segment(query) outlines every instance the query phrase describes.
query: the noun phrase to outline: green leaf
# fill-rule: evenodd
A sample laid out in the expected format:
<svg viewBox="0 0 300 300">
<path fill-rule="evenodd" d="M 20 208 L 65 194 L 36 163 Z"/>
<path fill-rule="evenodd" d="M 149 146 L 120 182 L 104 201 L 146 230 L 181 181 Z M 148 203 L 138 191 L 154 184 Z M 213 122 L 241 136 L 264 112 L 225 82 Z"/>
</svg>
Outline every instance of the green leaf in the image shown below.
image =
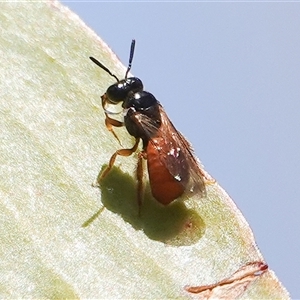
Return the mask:
<svg viewBox="0 0 300 300">
<path fill-rule="evenodd" d="M 145 189 L 145 197 L 140 217 L 135 197 L 136 193 L 135 170 L 137 154 L 127 158 L 118 157 L 115 166 L 101 184 L 101 189 L 90 187 L 99 171 L 120 146 L 104 126 L 104 116 L 100 97 L 115 80 L 91 62 L 88 57 L 93 55 L 122 79 L 126 69 L 103 41 L 75 15 L 56 1 L 36 3 L 2 3 L 0 13 L 2 32 L 0 38 L 1 83 L 0 100 L 1 145 L 0 150 L 1 170 L 0 191 L 1 199 L 0 298 L 187 298 L 193 295 L 184 289 L 186 285 L 208 285 L 226 278 L 248 263 L 264 260 L 257 248 L 250 228 L 233 202 L 217 183 L 207 184 L 207 197 L 202 199 L 197 195 L 185 201 L 178 201 L 167 207 L 162 207 L 152 198 L 148 183 Z M 273 298 L 288 299 L 288 294 L 271 271 L 267 271 L 247 286 L 246 291 L 235 295 L 244 298 Z M 132 146 L 133 140 L 123 127 L 116 132 L 125 146 Z M 93 217 L 104 205 L 104 209 L 99 214 Z"/>
</svg>

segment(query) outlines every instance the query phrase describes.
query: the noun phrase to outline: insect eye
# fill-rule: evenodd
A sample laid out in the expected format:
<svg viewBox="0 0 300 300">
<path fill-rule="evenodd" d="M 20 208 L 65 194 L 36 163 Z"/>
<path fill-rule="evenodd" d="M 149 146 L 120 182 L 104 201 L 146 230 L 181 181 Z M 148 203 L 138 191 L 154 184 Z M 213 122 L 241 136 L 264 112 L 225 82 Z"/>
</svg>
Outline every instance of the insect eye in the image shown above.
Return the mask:
<svg viewBox="0 0 300 300">
<path fill-rule="evenodd" d="M 119 82 L 112 85 L 108 88 L 106 93 L 109 100 L 111 102 L 114 104 L 116 104 L 123 101 L 127 97 L 127 93 L 128 93 L 125 87 L 125 83 L 123 82 Z"/>
<path fill-rule="evenodd" d="M 143 86 L 142 82 L 139 78 L 133 77 L 132 77 L 120 81 L 112 85 L 108 88 L 106 93 L 111 103 L 116 104 L 123 101 L 128 97 L 129 93 L 135 93 L 143 90 Z"/>
</svg>

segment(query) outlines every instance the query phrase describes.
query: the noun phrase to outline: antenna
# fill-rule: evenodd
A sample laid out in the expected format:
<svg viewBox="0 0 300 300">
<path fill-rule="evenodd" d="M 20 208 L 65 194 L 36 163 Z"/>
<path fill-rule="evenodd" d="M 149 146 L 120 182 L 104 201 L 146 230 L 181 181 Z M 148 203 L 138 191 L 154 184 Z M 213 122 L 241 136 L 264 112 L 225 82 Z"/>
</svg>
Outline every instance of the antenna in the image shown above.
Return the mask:
<svg viewBox="0 0 300 300">
<path fill-rule="evenodd" d="M 131 66 L 133 58 L 135 46 L 135 41 L 133 38 L 131 45 L 129 58 L 129 62 L 127 70 L 125 74 L 125 79 L 127 79 L 127 76 L 131 68 Z"/>
<path fill-rule="evenodd" d="M 116 75 L 112 74 L 110 70 L 101 63 L 96 59 L 93 57 L 89 57 L 94 63 L 104 70 L 118 81 L 116 82 L 119 82 L 119 80 Z"/>
<path fill-rule="evenodd" d="M 125 79 L 127 79 L 127 76 L 131 68 L 132 63 L 133 59 L 134 52 L 135 46 L 135 41 L 133 38 L 131 45 L 129 59 L 128 67 L 125 74 Z M 116 79 L 118 83 L 120 81 L 117 77 L 116 75 L 112 74 L 110 70 L 106 67 L 103 64 L 93 57 L 89 57 L 92 61 L 93 62 L 105 71 L 110 75 Z"/>
</svg>

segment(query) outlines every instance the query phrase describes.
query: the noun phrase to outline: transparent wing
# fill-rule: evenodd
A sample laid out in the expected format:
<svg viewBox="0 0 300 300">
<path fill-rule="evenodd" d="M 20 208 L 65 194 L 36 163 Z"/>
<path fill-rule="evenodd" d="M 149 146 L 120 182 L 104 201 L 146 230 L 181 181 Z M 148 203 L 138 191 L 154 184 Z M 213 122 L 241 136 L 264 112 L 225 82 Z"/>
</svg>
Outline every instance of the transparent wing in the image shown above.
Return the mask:
<svg viewBox="0 0 300 300">
<path fill-rule="evenodd" d="M 155 148 L 161 161 L 166 167 L 172 176 L 180 181 L 184 185 L 186 193 L 200 193 L 201 197 L 206 195 L 204 177 L 204 173 L 200 162 L 196 157 L 190 143 L 185 138 L 174 126 L 166 114 L 162 106 L 159 105 L 161 120 L 161 126 L 158 128 L 156 123 L 150 118 L 142 114 L 135 118 L 135 122 L 143 131 L 145 135 Z"/>
</svg>

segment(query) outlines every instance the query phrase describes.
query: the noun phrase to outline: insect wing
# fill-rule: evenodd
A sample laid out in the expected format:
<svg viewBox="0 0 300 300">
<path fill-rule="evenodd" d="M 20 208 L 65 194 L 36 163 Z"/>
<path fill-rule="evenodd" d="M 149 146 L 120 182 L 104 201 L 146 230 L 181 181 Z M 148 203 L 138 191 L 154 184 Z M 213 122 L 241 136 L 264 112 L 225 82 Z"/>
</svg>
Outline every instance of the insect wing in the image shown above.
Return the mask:
<svg viewBox="0 0 300 300">
<path fill-rule="evenodd" d="M 163 137 L 168 140 L 170 136 L 171 143 L 170 141 L 169 146 L 170 144 L 169 150 L 165 149 L 164 148 L 164 152 L 167 150 L 168 152 L 173 151 L 174 148 L 180 150 L 185 159 L 188 166 L 189 174 L 189 180 L 186 186 L 186 192 L 195 193 L 197 192 L 201 194 L 201 196 L 205 196 L 206 194 L 204 178 L 204 173 L 200 161 L 196 157 L 193 150 L 191 145 L 185 138 L 174 126 L 164 111 L 163 107 L 160 108 L 162 123 L 161 129 Z M 161 155 L 160 158 L 168 168 L 173 176 L 172 169 L 167 159 L 165 159 L 165 155 Z M 179 160 L 175 162 L 180 165 L 181 161 Z"/>
<path fill-rule="evenodd" d="M 178 132 L 166 114 L 162 106 L 159 105 L 161 120 L 161 125 L 159 128 L 154 124 L 152 119 L 142 114 L 135 120 L 148 138 L 150 144 L 151 143 L 157 151 L 160 160 L 166 167 L 172 176 L 182 183 L 184 185 L 186 193 L 191 194 L 198 192 L 201 196 L 205 196 L 206 194 L 204 178 L 204 173 L 200 161 L 195 156 L 191 145 L 180 132 Z"/>
</svg>

